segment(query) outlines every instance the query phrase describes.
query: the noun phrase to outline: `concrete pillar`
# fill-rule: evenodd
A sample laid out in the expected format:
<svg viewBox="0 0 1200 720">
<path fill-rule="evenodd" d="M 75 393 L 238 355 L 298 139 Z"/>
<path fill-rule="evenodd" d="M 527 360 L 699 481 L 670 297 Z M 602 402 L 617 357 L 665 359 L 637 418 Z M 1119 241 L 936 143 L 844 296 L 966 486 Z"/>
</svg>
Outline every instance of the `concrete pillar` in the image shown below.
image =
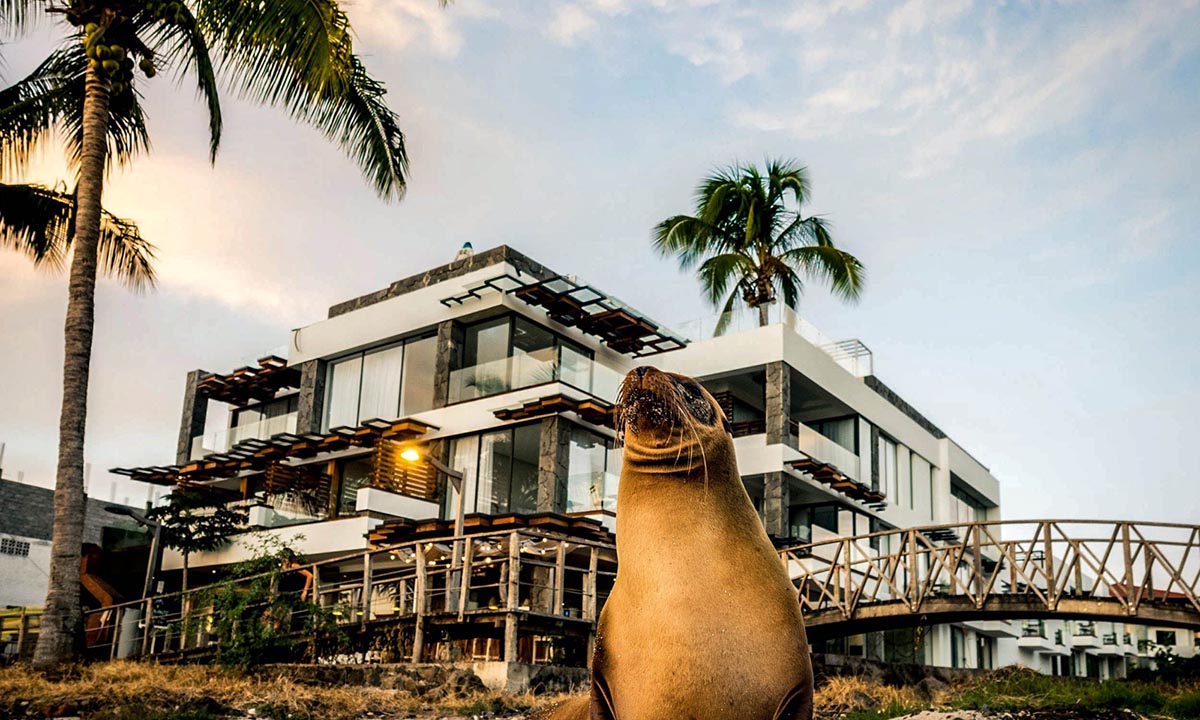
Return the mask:
<svg viewBox="0 0 1200 720">
<path fill-rule="evenodd" d="M 779 538 L 789 536 L 789 516 L 790 498 L 789 479 L 787 475 L 782 472 L 771 472 L 764 475 L 764 524 L 768 535 Z"/>
<path fill-rule="evenodd" d="M 433 378 L 434 386 L 433 408 L 443 407 L 450 402 L 450 375 L 452 370 L 458 366 L 458 356 L 461 346 L 461 331 L 453 320 L 448 320 L 440 323 L 437 329 L 435 373 Z"/>
<path fill-rule="evenodd" d="M 566 511 L 569 467 L 570 434 L 571 424 L 560 416 L 555 415 L 542 420 L 541 425 L 538 482 L 537 508 L 538 512 L 552 512 L 561 513 Z"/>
<path fill-rule="evenodd" d="M 790 401 L 791 397 L 790 383 L 791 369 L 787 364 L 781 361 L 767 363 L 765 370 L 766 377 L 765 392 L 765 412 L 766 440 L 767 444 L 787 444 L 795 446 L 798 442 L 792 435 L 790 427 L 791 413 Z"/>
<path fill-rule="evenodd" d="M 184 464 L 190 460 L 192 442 L 192 438 L 203 434 L 206 420 L 208 399 L 197 392 L 197 385 L 201 379 L 211 373 L 203 370 L 197 369 L 188 373 L 186 382 L 180 429 L 178 438 L 176 460 L 177 464 Z"/>
<path fill-rule="evenodd" d="M 880 491 L 880 469 L 878 448 L 880 447 L 880 434 L 879 430 L 876 426 L 870 425 L 869 446 L 871 450 L 870 459 L 870 486 L 873 490 Z M 887 497 L 888 503 L 895 503 L 895 498 Z"/>
<path fill-rule="evenodd" d="M 315 359 L 300 364 L 299 369 L 301 376 L 297 413 L 297 434 L 321 433 L 324 411 L 326 378 L 328 374 L 326 361 Z"/>
</svg>

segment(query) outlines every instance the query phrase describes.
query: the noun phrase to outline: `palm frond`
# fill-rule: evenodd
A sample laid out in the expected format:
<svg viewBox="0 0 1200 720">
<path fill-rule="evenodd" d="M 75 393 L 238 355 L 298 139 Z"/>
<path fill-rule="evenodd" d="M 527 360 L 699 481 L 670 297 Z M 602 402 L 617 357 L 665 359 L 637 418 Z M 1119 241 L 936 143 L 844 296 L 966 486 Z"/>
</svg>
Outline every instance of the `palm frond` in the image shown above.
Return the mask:
<svg viewBox="0 0 1200 720">
<path fill-rule="evenodd" d="M 779 255 L 779 259 L 810 277 L 825 280 L 829 285 L 834 294 L 844 300 L 854 302 L 860 298 L 866 280 L 866 272 L 861 262 L 850 253 L 830 245 L 812 245 L 793 248 Z"/>
<path fill-rule="evenodd" d="M 44 0 L 0 0 L 0 25 L 3 29 L 2 35 L 9 37 L 16 36 L 37 25 L 45 16 L 45 8 L 47 4 Z"/>
<path fill-rule="evenodd" d="M 144 20 L 145 33 L 151 45 L 160 51 L 162 60 L 176 69 L 178 79 L 189 73 L 195 73 L 198 93 L 205 103 L 209 120 L 209 149 L 210 161 L 215 161 L 221 139 L 223 120 L 215 71 L 208 45 L 195 17 L 185 5 L 182 9 L 183 23 Z"/>
<path fill-rule="evenodd" d="M 73 237 L 75 196 L 62 190 L 36 185 L 13 185 L 0 183 L 0 248 L 14 250 L 28 256 L 36 266 L 59 270 L 63 268 Z M 156 248 L 142 237 L 135 223 L 103 210 L 98 248 L 100 270 L 136 291 L 155 285 L 155 273 L 152 266 Z"/>
<path fill-rule="evenodd" d="M 63 268 L 68 247 L 73 204 L 65 193 L 34 185 L 16 185 L 0 183 L 0 248 L 16 251 L 29 257 L 36 266 L 59 270 Z"/>
<path fill-rule="evenodd" d="M 708 300 L 715 306 L 720 303 L 731 283 L 736 286 L 742 284 L 755 275 L 757 270 L 752 259 L 741 252 L 732 252 L 713 256 L 707 259 L 699 268 L 697 272 L 703 290 Z"/>
<path fill-rule="evenodd" d="M 718 247 L 724 247 L 726 243 L 721 229 L 707 223 L 700 218 L 686 215 L 677 215 L 661 222 L 655 227 L 652 242 L 654 249 L 662 256 L 677 255 L 682 269 L 689 269 L 707 253 Z"/>
<path fill-rule="evenodd" d="M 370 76 L 360 58 L 353 53 L 348 19 L 335 0 L 275 0 L 269 4 L 245 0 L 204 0 L 197 17 L 202 29 L 214 39 L 220 68 L 244 96 L 264 104 L 284 106 L 294 118 L 312 125 L 338 144 L 357 164 L 380 196 L 398 199 L 403 196 L 407 181 L 408 159 L 398 117 L 386 104 L 384 84 Z"/>
<path fill-rule="evenodd" d="M 27 166 L 40 142 L 57 130 L 61 131 L 67 158 L 72 167 L 77 166 L 82 148 L 83 104 L 86 71 L 88 59 L 82 45 L 73 39 L 68 39 L 64 46 L 54 52 L 28 76 L 12 86 L 0 91 L 0 166 L 7 172 L 20 172 Z M 113 104 L 110 108 L 107 157 L 121 166 L 137 155 L 149 149 L 149 138 L 139 97 L 131 92 L 127 102 Z"/>
</svg>

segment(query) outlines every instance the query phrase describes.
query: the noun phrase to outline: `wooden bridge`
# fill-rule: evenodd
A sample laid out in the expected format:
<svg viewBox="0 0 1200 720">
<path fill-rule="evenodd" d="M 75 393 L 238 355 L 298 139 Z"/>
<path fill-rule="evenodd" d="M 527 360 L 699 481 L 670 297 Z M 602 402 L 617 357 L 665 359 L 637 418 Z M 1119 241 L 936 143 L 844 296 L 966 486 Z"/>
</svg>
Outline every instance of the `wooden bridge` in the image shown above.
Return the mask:
<svg viewBox="0 0 1200 720">
<path fill-rule="evenodd" d="M 780 550 L 781 557 L 797 589 L 811 640 L 893 628 L 972 620 L 1037 618 L 1090 619 L 1200 629 L 1200 526 L 1178 524 L 1061 520 L 979 522 L 899 529 L 849 537 L 836 537 Z"/>
</svg>

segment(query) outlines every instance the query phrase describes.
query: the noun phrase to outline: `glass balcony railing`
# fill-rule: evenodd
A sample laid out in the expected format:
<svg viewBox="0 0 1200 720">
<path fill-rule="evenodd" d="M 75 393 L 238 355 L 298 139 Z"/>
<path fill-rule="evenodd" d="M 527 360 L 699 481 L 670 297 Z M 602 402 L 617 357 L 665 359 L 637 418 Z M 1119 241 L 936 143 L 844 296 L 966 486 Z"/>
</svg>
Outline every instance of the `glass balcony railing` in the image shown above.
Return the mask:
<svg viewBox="0 0 1200 720">
<path fill-rule="evenodd" d="M 207 455 L 226 452 L 235 445 L 246 440 L 253 439 L 264 440 L 283 433 L 295 433 L 297 425 L 297 411 L 284 414 L 193 437 L 190 459 L 198 459 Z"/>
<path fill-rule="evenodd" d="M 614 401 L 624 374 L 592 361 L 574 360 L 570 362 L 561 362 L 556 359 L 539 358 L 533 355 L 519 355 L 455 370 L 450 373 L 449 402 L 453 403 L 485 397 L 514 390 L 551 382 L 561 382 L 608 402 Z"/>
<path fill-rule="evenodd" d="M 794 423 L 798 435 L 799 449 L 817 461 L 831 464 L 844 474 L 854 480 L 860 480 L 860 460 L 858 455 L 802 423 Z"/>
</svg>

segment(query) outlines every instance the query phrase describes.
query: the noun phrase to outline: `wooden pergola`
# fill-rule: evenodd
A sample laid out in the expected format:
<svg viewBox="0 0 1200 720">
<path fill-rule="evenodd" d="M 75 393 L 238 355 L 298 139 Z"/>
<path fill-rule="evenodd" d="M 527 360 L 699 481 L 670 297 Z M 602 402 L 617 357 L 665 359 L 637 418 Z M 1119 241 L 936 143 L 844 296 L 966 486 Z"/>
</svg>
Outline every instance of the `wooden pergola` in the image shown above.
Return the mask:
<svg viewBox="0 0 1200 720">
<path fill-rule="evenodd" d="M 286 359 L 271 355 L 257 360 L 257 367 L 245 366 L 226 374 L 210 374 L 203 377 L 197 384 L 197 392 L 204 397 L 240 407 L 254 402 L 271 400 L 282 389 L 296 388 L 300 387 L 300 373 L 297 368 L 288 366 Z"/>
</svg>

